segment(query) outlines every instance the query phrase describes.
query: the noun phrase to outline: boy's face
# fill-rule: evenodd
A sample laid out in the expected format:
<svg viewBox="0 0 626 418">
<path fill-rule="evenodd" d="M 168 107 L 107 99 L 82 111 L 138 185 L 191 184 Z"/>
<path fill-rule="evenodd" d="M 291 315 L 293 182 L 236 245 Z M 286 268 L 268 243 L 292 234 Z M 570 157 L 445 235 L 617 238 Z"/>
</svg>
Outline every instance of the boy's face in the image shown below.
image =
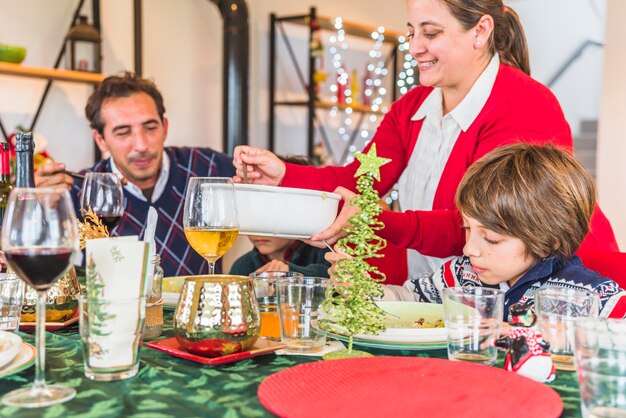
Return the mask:
<svg viewBox="0 0 626 418">
<path fill-rule="evenodd" d="M 262 254 L 267 256 L 271 259 L 282 259 L 284 251 L 291 245 L 294 240 L 292 239 L 287 239 L 270 237 L 256 236 L 250 235 L 249 239 L 256 249 Z"/>
<path fill-rule="evenodd" d="M 463 215 L 463 226 L 466 236 L 466 242 L 463 252 L 470 260 L 473 269 L 483 283 L 493 285 L 507 282 L 509 286 L 512 286 L 539 261 L 535 257 L 527 254 L 526 247 L 522 240 L 514 237 L 499 234 L 486 228 L 477 220 Z"/>
</svg>

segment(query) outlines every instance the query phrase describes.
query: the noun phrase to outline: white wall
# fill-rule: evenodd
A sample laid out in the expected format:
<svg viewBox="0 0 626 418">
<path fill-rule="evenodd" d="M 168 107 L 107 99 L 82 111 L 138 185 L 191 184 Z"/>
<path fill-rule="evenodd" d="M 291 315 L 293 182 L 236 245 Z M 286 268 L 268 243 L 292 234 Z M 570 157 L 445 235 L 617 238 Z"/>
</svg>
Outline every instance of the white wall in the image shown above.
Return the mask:
<svg viewBox="0 0 626 418">
<path fill-rule="evenodd" d="M 626 205 L 626 191 L 624 185 L 624 178 L 626 178 L 626 166 L 623 159 L 626 154 L 626 142 L 624 138 L 626 131 L 626 84 L 624 80 L 626 65 L 626 50 L 623 45 L 626 38 L 626 27 L 623 20 L 626 15 L 626 3 L 622 0 L 608 0 L 606 43 L 606 59 L 604 65 L 600 123 L 599 124 L 598 155 L 598 165 L 597 174 L 599 190 L 603 209 L 611 221 L 617 236 L 619 245 L 622 250 L 626 248 L 626 216 L 624 216 Z"/>
<path fill-rule="evenodd" d="M 144 40 L 144 75 L 154 78 L 164 94 L 170 125 L 169 143 L 181 145 L 208 145 L 221 150 L 222 21 L 216 6 L 208 0 L 145 0 L 143 4 Z M 314 1 L 248 0 L 250 15 L 250 143 L 265 146 L 267 138 L 267 66 L 269 13 L 274 12 L 280 15 L 306 13 L 311 5 L 317 6 L 318 14 L 402 31 L 406 28 L 405 0 L 393 0 L 382 5 L 379 0 L 318 0 Z M 518 11 L 527 33 L 533 76 L 545 83 L 585 39 L 603 40 L 607 0 L 508 0 L 508 4 Z M 23 45 L 29 49 L 24 65 L 50 66 L 54 61 L 76 4 L 76 0 L 0 0 L 0 42 Z M 80 168 L 91 164 L 93 147 L 88 128 L 83 116 L 83 107 L 91 87 L 67 83 L 55 83 L 36 129 L 48 138 L 50 152 L 56 159 L 66 161 L 71 168 Z M 597 119 L 599 109 L 604 50 L 590 47 L 553 88 L 576 134 L 581 119 Z M 112 73 L 133 67 L 132 0 L 107 0 L 101 2 L 104 45 L 104 71 Z M 18 124 L 29 125 L 45 82 L 4 76 L 0 76 L 0 115 L 7 129 L 11 130 Z M 291 110 L 280 114 L 280 145 L 283 152 L 305 152 L 303 114 Z M 614 185 L 605 183 L 614 162 L 601 156 L 599 172 L 601 204 L 616 196 Z M 626 246 L 626 228 L 617 228 L 618 212 L 610 208 L 608 212 L 622 243 Z M 603 140 L 601 152 L 616 155 L 609 137 Z M 293 41 L 297 45 L 305 46 L 307 34 L 295 32 Z M 278 66 L 284 70 L 289 66 L 285 54 Z M 623 0 L 611 0 L 613 8 L 624 7 Z M 295 81 L 284 79 L 291 89 L 299 88 Z M 621 9 L 610 18 L 619 20 Z M 612 51 L 620 50 L 616 40 Z"/>
</svg>

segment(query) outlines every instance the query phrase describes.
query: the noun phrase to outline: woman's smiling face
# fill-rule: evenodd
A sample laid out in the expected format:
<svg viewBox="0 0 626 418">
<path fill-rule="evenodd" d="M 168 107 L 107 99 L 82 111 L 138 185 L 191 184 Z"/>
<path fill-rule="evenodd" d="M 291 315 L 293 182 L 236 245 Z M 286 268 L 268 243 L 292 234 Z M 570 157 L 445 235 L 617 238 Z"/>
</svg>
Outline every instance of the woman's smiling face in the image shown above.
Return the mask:
<svg viewBox="0 0 626 418">
<path fill-rule="evenodd" d="M 483 17 L 475 27 L 468 30 L 452 15 L 449 8 L 443 0 L 407 0 L 408 22 L 409 53 L 417 60 L 419 71 L 419 80 L 421 85 L 453 90 L 468 91 L 478 75 L 491 57 L 487 44 L 491 35 L 492 21 L 488 16 Z"/>
</svg>

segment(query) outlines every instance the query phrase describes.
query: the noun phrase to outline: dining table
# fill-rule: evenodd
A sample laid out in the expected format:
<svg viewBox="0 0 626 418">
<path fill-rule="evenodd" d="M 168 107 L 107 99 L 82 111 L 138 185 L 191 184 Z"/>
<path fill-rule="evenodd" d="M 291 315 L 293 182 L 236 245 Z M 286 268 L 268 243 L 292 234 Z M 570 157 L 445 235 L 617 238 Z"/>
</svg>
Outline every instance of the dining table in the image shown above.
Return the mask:
<svg viewBox="0 0 626 418">
<path fill-rule="evenodd" d="M 178 358 L 146 346 L 144 341 L 140 354 L 140 367 L 137 375 L 129 379 L 107 382 L 89 380 L 84 374 L 82 346 L 78 322 L 63 329 L 46 333 L 46 381 L 65 385 L 76 389 L 77 396 L 68 402 L 39 409 L 23 409 L 12 407 L 0 406 L 0 417 L 151 417 L 258 417 L 273 416 L 259 402 L 257 391 L 262 381 L 272 374 L 293 366 L 309 362 L 324 361 L 314 356 L 269 354 L 221 366 L 209 366 Z M 576 372 L 557 370 L 556 379 L 549 384 L 560 396 L 563 403 L 562 417 L 581 417 L 580 396 Z M 440 358 L 447 358 L 447 350 L 388 350 L 376 348 L 357 347 L 376 356 L 410 356 Z M 0 394 L 31 385 L 34 378 L 34 366 L 0 379 Z M 160 338 L 172 337 L 174 333 L 172 326 L 173 310 L 165 310 L 163 332 Z M 34 344 L 34 334 L 19 331 L 20 335 L 26 343 Z M 503 393 L 493 396 L 515 396 L 515 388 L 502 388 Z M 500 353 L 495 367 L 502 367 L 504 356 Z M 420 384 L 419 377 L 415 378 L 416 387 Z M 531 398 L 520 402 L 531 402 Z"/>
</svg>

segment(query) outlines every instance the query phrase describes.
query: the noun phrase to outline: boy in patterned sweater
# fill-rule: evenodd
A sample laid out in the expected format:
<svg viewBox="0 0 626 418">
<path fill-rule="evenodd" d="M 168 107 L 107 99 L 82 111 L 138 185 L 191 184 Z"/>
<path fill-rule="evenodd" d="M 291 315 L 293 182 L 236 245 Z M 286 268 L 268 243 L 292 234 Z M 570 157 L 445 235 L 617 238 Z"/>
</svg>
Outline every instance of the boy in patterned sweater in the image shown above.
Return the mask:
<svg viewBox="0 0 626 418">
<path fill-rule="evenodd" d="M 103 153 L 109 153 L 111 157 L 96 164 L 87 171 L 112 172 L 125 178 L 128 182 L 124 187 L 125 205 L 123 219 L 110 235 L 139 235 L 142 239 L 146 225 L 149 206 L 156 208 L 158 216 L 155 238 L 157 250 L 161 257 L 161 265 L 166 276 L 205 274 L 208 268 L 207 262 L 192 249 L 185 238 L 182 219 L 185 193 L 189 178 L 193 176 L 209 176 L 230 177 L 234 175 L 231 157 L 207 148 L 191 148 L 163 147 L 169 130 L 162 96 L 154 83 L 126 72 L 123 76 L 112 76 L 105 79 L 89 98 L 85 110 L 97 145 Z M 63 187 L 70 190 L 76 208 L 80 208 L 79 199 L 82 182 L 74 183 L 73 178 L 63 173 L 65 164 L 52 162 L 43 166 L 36 172 L 35 179 L 37 187 Z M 216 272 L 221 271 L 218 263 Z"/>
<path fill-rule="evenodd" d="M 463 256 L 447 262 L 435 273 L 408 279 L 403 286 L 384 286 L 384 300 L 408 300 L 442 303 L 441 290 L 446 287 L 465 286 L 481 286 L 502 289 L 505 293 L 504 320 L 508 320 L 509 308 L 513 303 L 526 302 L 533 307 L 535 289 L 545 286 L 555 286 L 587 289 L 599 293 L 601 302 L 601 316 L 621 318 L 626 317 L 626 293 L 612 280 L 584 267 L 575 252 L 587 233 L 596 198 L 595 183 L 584 167 L 571 155 L 551 145 L 543 146 L 521 143 L 495 149 L 473 164 L 465 174 L 456 192 L 456 204 L 462 215 L 466 238 Z M 331 253 L 326 256 L 329 261 L 335 262 L 339 257 Z"/>
</svg>

